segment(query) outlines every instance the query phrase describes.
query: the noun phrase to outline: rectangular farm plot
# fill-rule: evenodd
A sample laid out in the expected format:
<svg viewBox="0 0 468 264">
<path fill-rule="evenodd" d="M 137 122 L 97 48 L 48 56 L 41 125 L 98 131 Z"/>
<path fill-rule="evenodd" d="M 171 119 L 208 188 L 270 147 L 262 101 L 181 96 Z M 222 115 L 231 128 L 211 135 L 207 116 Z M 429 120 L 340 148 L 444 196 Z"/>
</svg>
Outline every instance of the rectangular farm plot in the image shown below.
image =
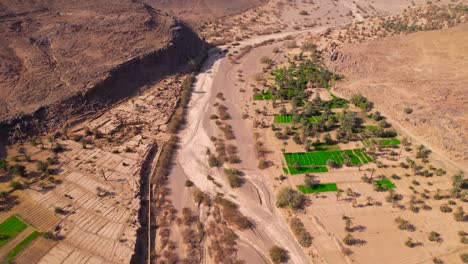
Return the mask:
<svg viewBox="0 0 468 264">
<path fill-rule="evenodd" d="M 274 123 L 288 123 L 292 122 L 293 118 L 293 116 L 291 115 L 275 115 L 274 118 Z"/>
<path fill-rule="evenodd" d="M 16 216 L 10 216 L 10 217 L 0 224 L 0 247 L 1 247 L 6 244 L 17 235 L 27 227 L 27 224 L 25 223 L 20 219 Z"/>
<path fill-rule="evenodd" d="M 332 160 L 339 164 L 344 164 L 346 154 L 349 158 L 351 163 L 355 165 L 364 164 L 372 161 L 372 159 L 360 149 L 352 149 L 348 150 L 324 151 L 319 151 L 304 153 L 284 153 L 284 157 L 288 166 L 288 168 L 291 174 L 297 174 L 309 172 L 324 172 L 328 171 L 326 166 L 328 160 Z"/>
<path fill-rule="evenodd" d="M 389 138 L 385 139 L 381 139 L 380 143 L 381 145 L 382 146 L 397 145 L 401 144 L 401 142 L 399 139 L 395 138 Z M 373 141 L 375 145 L 380 140 L 378 139 L 369 139 L 365 138 L 367 139 L 362 139 L 361 141 L 365 147 L 369 147 L 372 143 Z"/>
<path fill-rule="evenodd" d="M 11 250 L 8 253 L 5 259 L 7 262 L 8 263 L 9 263 L 23 250 L 33 241 L 41 235 L 41 233 L 34 231 L 29 235 L 22 241 Z"/>
<path fill-rule="evenodd" d="M 302 193 L 306 194 L 313 193 L 326 192 L 330 192 L 337 191 L 338 189 L 336 184 L 334 183 L 326 183 L 324 184 L 318 184 L 311 187 L 303 185 L 298 185 L 297 187 Z"/>
<path fill-rule="evenodd" d="M 389 138 L 391 139 L 386 139 L 382 140 L 382 146 L 397 145 L 401 144 L 401 141 L 396 138 Z"/>
</svg>

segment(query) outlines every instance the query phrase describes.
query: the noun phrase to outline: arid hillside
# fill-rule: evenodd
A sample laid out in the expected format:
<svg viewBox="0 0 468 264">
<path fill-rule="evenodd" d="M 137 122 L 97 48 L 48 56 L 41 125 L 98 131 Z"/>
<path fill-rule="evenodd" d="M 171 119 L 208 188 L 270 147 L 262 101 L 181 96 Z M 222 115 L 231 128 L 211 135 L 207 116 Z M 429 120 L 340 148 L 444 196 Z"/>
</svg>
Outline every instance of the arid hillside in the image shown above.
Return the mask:
<svg viewBox="0 0 468 264">
<path fill-rule="evenodd" d="M 185 20 L 196 23 L 201 20 L 203 21 L 212 19 L 241 12 L 247 9 L 268 1 L 266 0 L 237 0 L 235 1 L 225 0 L 152 0 L 144 0 L 155 8 L 167 11 Z"/>
<path fill-rule="evenodd" d="M 55 128 L 71 117 L 94 111 L 133 94 L 152 82 L 159 80 L 162 76 L 183 70 L 180 66 L 186 66 L 188 62 L 203 53 L 204 45 L 195 33 L 171 16 L 163 14 L 149 6 L 137 1 L 120 0 L 116 1 L 68 1 L 64 0 L 46 1 L 15 1 L 5 0 L 0 3 L 0 122 L 8 119 L 14 125 L 20 115 L 23 121 L 46 121 L 48 128 Z"/>
<path fill-rule="evenodd" d="M 349 95 L 359 92 L 371 99 L 375 104 L 377 109 L 393 119 L 401 128 L 421 139 L 425 145 L 436 150 L 440 150 L 450 158 L 465 166 L 468 156 L 465 147 L 468 137 L 467 103 L 468 67 L 468 24 L 465 23 L 453 28 L 437 31 L 421 32 L 403 36 L 392 37 L 360 44 L 350 44 L 340 48 L 338 57 L 333 58 L 329 65 L 346 76 L 346 80 L 336 88 L 339 93 Z"/>
</svg>

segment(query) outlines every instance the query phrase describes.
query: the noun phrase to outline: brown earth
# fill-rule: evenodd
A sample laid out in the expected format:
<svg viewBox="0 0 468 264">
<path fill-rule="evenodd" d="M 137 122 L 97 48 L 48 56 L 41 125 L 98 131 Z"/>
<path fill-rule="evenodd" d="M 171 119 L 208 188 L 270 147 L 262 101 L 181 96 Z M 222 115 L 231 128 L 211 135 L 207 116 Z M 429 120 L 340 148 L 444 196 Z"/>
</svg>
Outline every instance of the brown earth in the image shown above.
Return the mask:
<svg viewBox="0 0 468 264">
<path fill-rule="evenodd" d="M 337 92 L 348 96 L 354 93 L 361 93 L 375 103 L 376 108 L 394 121 L 400 128 L 417 137 L 421 143 L 435 150 L 439 150 L 450 158 L 456 161 L 461 168 L 465 167 L 468 157 L 465 147 L 468 137 L 467 103 L 468 67 L 468 24 L 465 23 L 453 28 L 437 31 L 421 32 L 404 36 L 399 36 L 358 44 L 346 45 L 339 50 L 339 55 L 337 60 L 327 62 L 332 68 L 346 76 L 346 80 L 338 85 Z M 414 111 L 410 115 L 404 112 L 404 108 L 410 108 Z"/>
<path fill-rule="evenodd" d="M 267 2 L 267 0 L 237 0 L 235 1 L 227 0 L 154 0 L 144 0 L 149 4 L 155 8 L 164 10 L 173 14 L 176 16 L 193 23 L 196 24 L 201 21 L 211 20 L 217 18 L 242 12 L 248 9 Z"/>
<path fill-rule="evenodd" d="M 71 2 L 63 0 L 49 1 L 42 0 L 21 2 L 7 0 L 0 3 L 0 96 L 0 122 L 10 119 L 10 125 L 16 125 L 19 121 L 47 121 L 45 128 L 37 125 L 33 128 L 40 131 L 52 128 L 57 128 L 72 117 L 80 114 L 92 112 L 135 93 L 145 86 L 167 75 L 184 70 L 183 66 L 203 53 L 204 45 L 197 35 L 179 21 L 140 2 L 124 0 L 114 1 L 77 1 Z M 21 116 L 21 119 L 11 118 Z"/>
</svg>

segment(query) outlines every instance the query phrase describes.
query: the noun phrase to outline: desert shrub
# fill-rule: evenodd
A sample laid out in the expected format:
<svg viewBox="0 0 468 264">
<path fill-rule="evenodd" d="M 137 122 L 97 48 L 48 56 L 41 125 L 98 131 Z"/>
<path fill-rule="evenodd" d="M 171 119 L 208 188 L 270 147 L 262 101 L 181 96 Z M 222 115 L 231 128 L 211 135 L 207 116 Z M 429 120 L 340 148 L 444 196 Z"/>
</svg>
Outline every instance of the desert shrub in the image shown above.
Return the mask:
<svg viewBox="0 0 468 264">
<path fill-rule="evenodd" d="M 211 154 L 210 154 L 208 158 L 208 163 L 210 167 L 217 167 L 219 165 L 219 161 L 216 157 L 215 155 Z"/>
<path fill-rule="evenodd" d="M 226 120 L 230 118 L 230 114 L 227 112 L 228 108 L 226 106 L 222 105 L 218 105 L 217 109 L 218 109 L 219 118 L 222 120 Z"/>
<path fill-rule="evenodd" d="M 428 237 L 429 241 L 436 242 L 441 242 L 442 240 L 442 238 L 440 234 L 434 231 L 432 231 L 430 232 Z"/>
<path fill-rule="evenodd" d="M 229 183 L 232 188 L 236 188 L 241 186 L 243 183 L 243 179 L 240 177 L 244 174 L 241 171 L 233 168 L 226 168 L 225 167 L 224 172 L 226 175 Z"/>
<path fill-rule="evenodd" d="M 308 15 L 308 12 L 304 10 L 301 10 L 299 13 L 299 15 Z"/>
<path fill-rule="evenodd" d="M 440 211 L 445 213 L 449 213 L 453 211 L 452 208 L 447 205 L 441 205 L 440 207 Z"/>
<path fill-rule="evenodd" d="M 354 94 L 350 99 L 351 103 L 360 108 L 367 111 L 371 110 L 373 106 L 372 102 L 368 101 L 363 95 L 359 94 Z"/>
<path fill-rule="evenodd" d="M 205 195 L 199 188 L 195 188 L 193 194 L 194 199 L 195 203 L 200 204 L 204 201 L 205 197 Z"/>
<path fill-rule="evenodd" d="M 229 223 L 241 229 L 246 229 L 252 227 L 252 222 L 246 217 L 238 210 L 238 205 L 233 202 L 222 197 L 218 195 L 214 200 L 214 202 L 222 207 L 222 214 L 228 223 Z"/>
<path fill-rule="evenodd" d="M 268 166 L 268 162 L 264 159 L 259 159 L 258 166 L 259 169 L 263 169 L 262 170 L 267 168 Z"/>
<path fill-rule="evenodd" d="M 191 187 L 195 184 L 191 181 L 189 180 L 186 180 L 184 185 L 186 186 L 184 187 Z"/>
<path fill-rule="evenodd" d="M 12 166 L 11 169 L 12 174 L 15 175 L 23 177 L 26 176 L 26 170 L 25 166 L 18 164 L 16 164 Z"/>
<path fill-rule="evenodd" d="M 260 60 L 261 63 L 269 65 L 273 64 L 273 60 L 270 58 L 266 56 L 262 56 Z"/>
<path fill-rule="evenodd" d="M 284 263 L 288 261 L 288 252 L 284 249 L 280 247 L 275 245 L 276 246 L 271 247 L 269 251 L 269 254 L 271 259 L 274 264 Z"/>
<path fill-rule="evenodd" d="M 343 243 L 344 243 L 349 246 L 353 245 L 356 241 L 352 234 L 348 233 L 343 239 Z"/>
<path fill-rule="evenodd" d="M 304 247 L 310 247 L 312 243 L 312 237 L 309 232 L 305 229 L 304 225 L 300 219 L 298 218 L 292 218 L 290 222 L 290 226 L 293 233 L 300 244 Z"/>
<path fill-rule="evenodd" d="M 401 230 L 411 231 L 415 231 L 416 229 L 414 225 L 413 225 L 408 221 L 400 217 L 397 217 L 395 220 L 395 221 L 398 225 L 398 228 Z"/>
<path fill-rule="evenodd" d="M 276 203 L 277 207 L 282 208 L 288 207 L 289 208 L 296 210 L 301 209 L 305 201 L 305 196 L 289 187 L 284 187 L 284 188 L 280 190 L 278 194 Z"/>
<path fill-rule="evenodd" d="M 412 109 L 408 107 L 406 109 L 405 107 L 403 111 L 407 114 L 411 114 L 413 111 L 413 109 Z"/>
<path fill-rule="evenodd" d="M 52 147 L 52 151 L 55 153 L 59 153 L 63 151 L 64 150 L 63 146 L 59 143 L 57 143 Z"/>
</svg>

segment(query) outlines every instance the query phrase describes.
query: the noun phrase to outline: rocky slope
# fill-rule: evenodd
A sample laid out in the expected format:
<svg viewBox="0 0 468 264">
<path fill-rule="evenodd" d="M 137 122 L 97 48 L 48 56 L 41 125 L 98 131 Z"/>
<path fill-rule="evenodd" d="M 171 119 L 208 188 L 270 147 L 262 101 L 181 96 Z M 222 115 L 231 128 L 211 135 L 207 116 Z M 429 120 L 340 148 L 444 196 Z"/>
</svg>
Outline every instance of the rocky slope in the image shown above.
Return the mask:
<svg viewBox="0 0 468 264">
<path fill-rule="evenodd" d="M 349 95 L 359 92 L 368 97 L 374 102 L 378 110 L 393 118 L 400 127 L 417 137 L 429 147 L 440 151 L 457 162 L 462 167 L 466 166 L 468 155 L 465 148 L 468 138 L 467 102 L 468 58 L 468 23 L 451 28 L 437 31 L 420 32 L 404 36 L 398 36 L 357 44 L 347 44 L 332 56 L 333 61 L 329 61 L 328 65 L 345 76 L 345 81 L 338 85 L 337 92 Z M 404 108 L 412 109 L 412 113 L 405 113 Z"/>
<path fill-rule="evenodd" d="M 42 131 L 57 128 L 68 122 L 74 122 L 70 118 L 93 112 L 136 93 L 147 85 L 169 74 L 187 70 L 191 61 L 204 55 L 204 44 L 193 31 L 174 18 L 138 1 L 122 0 L 87 1 L 45 0 L 25 1 L 3 0 L 0 4 L 0 122 L 18 130 L 31 132 L 32 128 Z"/>
<path fill-rule="evenodd" d="M 258 5 L 267 2 L 267 0 L 234 0 L 236 1 L 228 0 L 145 0 L 147 3 L 156 8 L 164 10 L 192 23 L 196 24 L 201 21 L 213 20 L 213 19 L 241 12 Z"/>
</svg>

